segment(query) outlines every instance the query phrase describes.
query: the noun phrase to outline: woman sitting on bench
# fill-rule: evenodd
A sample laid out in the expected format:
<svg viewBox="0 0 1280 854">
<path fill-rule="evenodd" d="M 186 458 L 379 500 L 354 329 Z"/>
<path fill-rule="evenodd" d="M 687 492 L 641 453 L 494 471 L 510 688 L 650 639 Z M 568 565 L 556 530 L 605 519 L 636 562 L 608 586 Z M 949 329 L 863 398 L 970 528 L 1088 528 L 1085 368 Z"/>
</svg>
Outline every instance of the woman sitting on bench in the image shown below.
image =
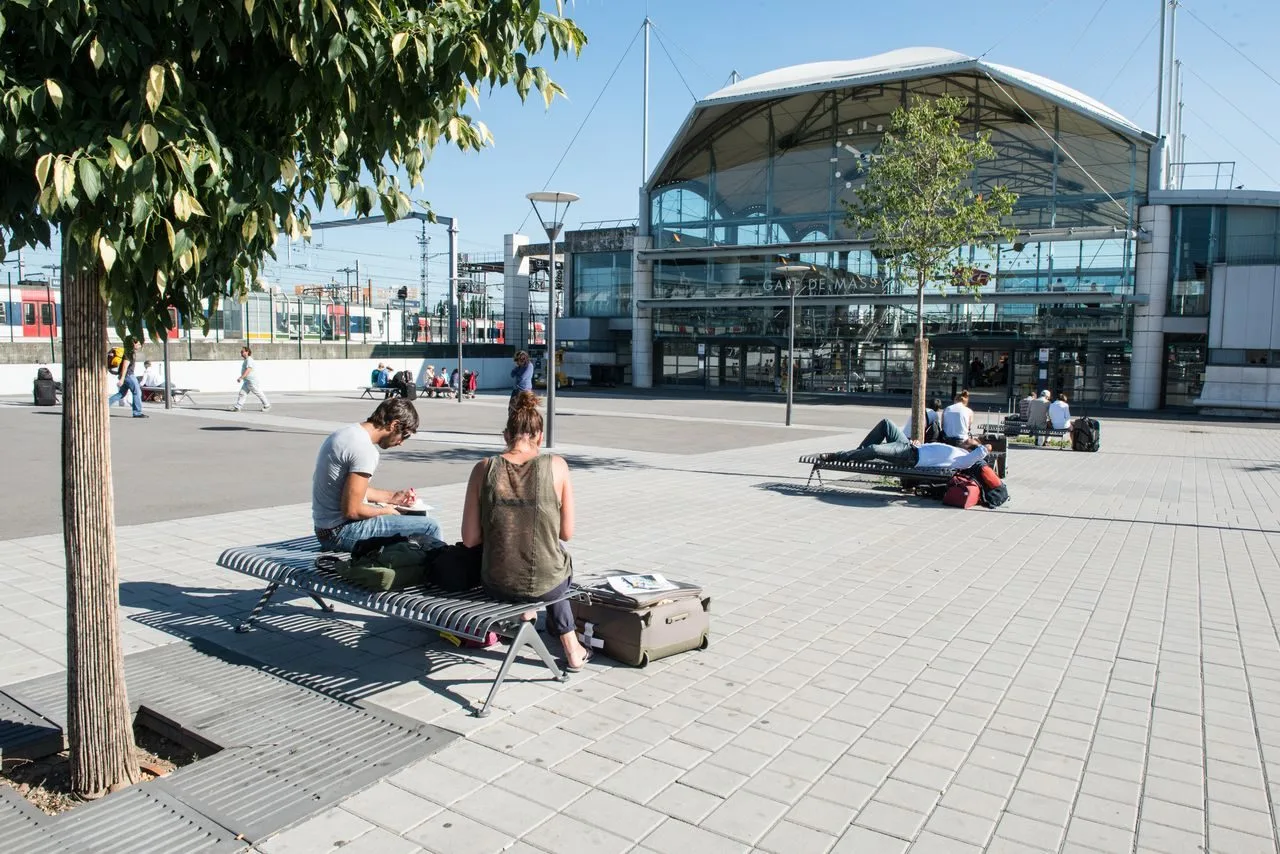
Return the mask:
<svg viewBox="0 0 1280 854">
<path fill-rule="evenodd" d="M 907 435 L 890 420 L 884 418 L 873 428 L 856 449 L 820 455 L 824 460 L 850 462 L 882 461 L 903 467 L 918 468 L 946 468 L 960 470 L 966 469 L 984 459 L 990 450 L 990 445 L 981 445 L 969 451 L 943 443 L 928 443 L 918 444 L 910 440 Z"/>
<path fill-rule="evenodd" d="M 574 531 L 573 492 L 567 464 L 560 456 L 539 454 L 543 436 L 543 420 L 536 396 L 530 391 L 521 392 L 510 410 L 504 434 L 506 452 L 476 464 L 469 479 L 462 517 L 462 540 L 468 548 L 484 544 L 480 574 L 485 591 L 496 597 L 515 601 L 546 600 L 549 629 L 561 639 L 569 672 L 578 672 L 591 655 L 577 639 L 571 606 L 563 598 L 572 580 L 572 561 L 560 542 L 570 540 Z M 526 612 L 525 620 L 533 620 L 534 612 Z"/>
</svg>

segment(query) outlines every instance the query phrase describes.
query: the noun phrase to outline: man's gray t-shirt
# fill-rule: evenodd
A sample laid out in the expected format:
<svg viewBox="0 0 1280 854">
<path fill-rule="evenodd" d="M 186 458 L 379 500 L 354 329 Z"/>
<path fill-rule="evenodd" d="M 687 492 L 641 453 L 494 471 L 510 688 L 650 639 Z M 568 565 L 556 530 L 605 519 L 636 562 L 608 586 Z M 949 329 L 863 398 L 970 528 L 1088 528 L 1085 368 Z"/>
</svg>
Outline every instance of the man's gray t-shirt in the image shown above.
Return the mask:
<svg viewBox="0 0 1280 854">
<path fill-rule="evenodd" d="M 353 472 L 372 476 L 379 461 L 379 451 L 361 424 L 353 424 L 335 432 L 326 438 L 319 451 L 313 476 L 312 514 L 314 527 L 321 529 L 335 528 L 348 521 L 342 511 L 343 490 L 347 476 Z"/>
</svg>

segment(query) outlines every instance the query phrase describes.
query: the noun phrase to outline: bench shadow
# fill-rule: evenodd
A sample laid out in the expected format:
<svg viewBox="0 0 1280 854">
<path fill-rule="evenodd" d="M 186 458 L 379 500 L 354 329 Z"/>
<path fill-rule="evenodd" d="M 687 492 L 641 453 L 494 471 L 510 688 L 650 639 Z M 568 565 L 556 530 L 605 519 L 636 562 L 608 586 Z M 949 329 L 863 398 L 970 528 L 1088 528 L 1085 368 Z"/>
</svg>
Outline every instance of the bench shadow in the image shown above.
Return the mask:
<svg viewBox="0 0 1280 854">
<path fill-rule="evenodd" d="M 458 650 L 433 631 L 392 617 L 364 611 L 324 613 L 302 592 L 282 587 L 259 616 L 254 631 L 241 635 L 234 630 L 256 605 L 264 589 L 189 587 L 154 581 L 125 581 L 120 584 L 120 604 L 138 611 L 127 618 L 187 642 L 200 651 L 234 664 L 248 656 L 265 672 L 354 706 L 387 690 L 413 682 L 469 711 L 475 708 L 474 698 L 453 689 L 476 684 L 487 690 L 493 676 L 448 679 L 448 669 L 458 665 L 482 663 L 497 669 L 509 649 L 504 642 L 486 649 Z M 513 671 L 509 682 L 553 682 L 542 664 L 523 652 L 520 659 L 547 675 L 531 678 Z M 554 655 L 559 648 L 557 640 L 547 639 Z"/>
<path fill-rule="evenodd" d="M 772 492 L 782 495 L 813 498 L 831 504 L 854 507 L 881 508 L 901 503 L 926 505 L 938 503 L 930 499 L 904 492 L 899 487 L 881 485 L 868 481 L 836 481 L 821 485 L 809 485 L 781 482 L 767 482 L 756 484 L 754 488 Z M 857 489 L 832 489 L 835 484 L 845 487 L 854 487 Z"/>
</svg>

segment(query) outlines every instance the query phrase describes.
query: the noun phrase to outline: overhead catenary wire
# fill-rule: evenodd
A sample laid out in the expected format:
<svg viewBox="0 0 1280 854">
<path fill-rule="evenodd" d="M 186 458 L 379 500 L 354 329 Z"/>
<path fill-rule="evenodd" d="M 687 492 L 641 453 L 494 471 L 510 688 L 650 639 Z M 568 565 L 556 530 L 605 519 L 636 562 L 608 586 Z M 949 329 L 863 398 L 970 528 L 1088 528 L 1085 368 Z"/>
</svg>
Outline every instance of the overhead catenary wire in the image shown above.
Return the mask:
<svg viewBox="0 0 1280 854">
<path fill-rule="evenodd" d="M 1193 10 L 1186 5 L 1185 0 L 1180 0 L 1179 6 L 1198 22 L 1252 66 L 1276 85 L 1280 86 L 1280 79 L 1274 76 L 1227 39 L 1209 24 L 1195 14 Z"/>
<path fill-rule="evenodd" d="M 708 79 L 712 79 L 712 73 L 704 66 L 691 54 L 685 50 L 673 39 L 655 23 L 651 22 L 651 26 L 655 32 L 661 32 L 660 38 L 665 38 L 671 45 L 677 51 L 683 55 Z M 675 65 L 674 59 L 672 60 L 673 67 Z"/>
<path fill-rule="evenodd" d="M 1205 128 L 1211 132 L 1221 140 L 1230 148 L 1238 153 L 1246 161 L 1255 168 L 1265 177 L 1273 183 L 1280 183 L 1276 178 L 1271 175 L 1261 166 L 1216 129 L 1213 124 L 1200 115 L 1191 107 L 1187 104 L 1186 108 L 1191 114 L 1201 121 Z"/>
<path fill-rule="evenodd" d="M 1014 34 L 1022 27 L 1033 23 L 1052 5 L 1058 0 L 1046 0 L 1046 2 L 1040 7 L 1038 11 L 1020 25 L 1007 28 L 997 41 L 980 54 L 979 59 L 984 58 L 993 50 L 1006 40 L 1009 36 Z"/>
<path fill-rule="evenodd" d="M 660 32 L 655 28 L 654 33 L 657 37 L 658 43 L 671 63 L 679 78 L 694 101 L 698 100 L 697 96 L 682 73 L 668 49 L 665 42 Z"/>
<path fill-rule="evenodd" d="M 563 164 L 574 144 L 579 137 L 634 45 L 644 27 L 644 23 L 637 29 L 627 47 L 624 51 L 579 125 L 547 179 L 543 185 L 542 190 L 546 190 Z M 532 213 L 532 208 L 525 215 L 515 233 L 522 232 Z"/>
<path fill-rule="evenodd" d="M 1136 46 L 1105 88 L 1101 92 L 1099 97 L 1104 98 L 1111 89 L 1119 80 L 1129 65 L 1144 47 L 1147 41 L 1155 31 L 1159 23 L 1158 16 L 1151 24 L 1143 38 Z"/>
<path fill-rule="evenodd" d="M 1280 147 L 1280 139 L 1273 134 L 1206 80 L 1190 68 L 1184 65 L 1183 68 L 1239 113 L 1273 143 Z"/>
<path fill-rule="evenodd" d="M 1068 49 L 1068 53 L 1073 52 L 1083 39 L 1090 29 L 1109 0 L 1102 0 L 1082 31 Z"/>
</svg>

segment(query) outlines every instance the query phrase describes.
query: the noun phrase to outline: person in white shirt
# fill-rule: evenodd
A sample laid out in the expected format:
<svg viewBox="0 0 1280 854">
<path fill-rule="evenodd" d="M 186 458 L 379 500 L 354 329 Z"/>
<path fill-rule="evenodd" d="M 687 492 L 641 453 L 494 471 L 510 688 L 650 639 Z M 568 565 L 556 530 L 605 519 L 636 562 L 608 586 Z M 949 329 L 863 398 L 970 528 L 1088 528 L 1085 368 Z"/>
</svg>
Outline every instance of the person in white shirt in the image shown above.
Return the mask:
<svg viewBox="0 0 1280 854">
<path fill-rule="evenodd" d="M 973 418 L 973 411 L 968 407 L 969 395 L 967 389 L 959 392 L 956 396 L 952 405 L 948 406 L 942 413 L 942 442 L 966 449 L 971 449 L 981 444 L 971 437 L 971 433 Z"/>
<path fill-rule="evenodd" d="M 159 369 L 150 361 L 144 362 L 144 371 L 142 381 L 143 387 L 158 388 L 163 387 L 163 380 Z"/>
<path fill-rule="evenodd" d="M 1053 430 L 1072 430 L 1073 422 L 1070 412 L 1067 395 L 1060 392 L 1057 399 L 1049 407 L 1049 419 Z"/>
<path fill-rule="evenodd" d="M 244 345 L 240 352 L 242 359 L 241 373 L 237 380 L 241 385 L 236 401 L 232 408 L 232 412 L 240 412 L 247 397 L 251 393 L 255 395 L 261 403 L 263 412 L 269 412 L 271 407 L 269 400 L 261 390 L 258 381 L 256 365 L 250 347 Z"/>
<path fill-rule="evenodd" d="M 985 459 L 990 450 L 989 446 L 979 445 L 967 451 L 948 444 L 938 443 L 915 443 L 890 420 L 884 419 L 873 428 L 856 449 L 821 455 L 824 460 L 855 462 L 882 461 L 902 466 L 921 468 L 943 468 L 963 470 Z"/>
</svg>

